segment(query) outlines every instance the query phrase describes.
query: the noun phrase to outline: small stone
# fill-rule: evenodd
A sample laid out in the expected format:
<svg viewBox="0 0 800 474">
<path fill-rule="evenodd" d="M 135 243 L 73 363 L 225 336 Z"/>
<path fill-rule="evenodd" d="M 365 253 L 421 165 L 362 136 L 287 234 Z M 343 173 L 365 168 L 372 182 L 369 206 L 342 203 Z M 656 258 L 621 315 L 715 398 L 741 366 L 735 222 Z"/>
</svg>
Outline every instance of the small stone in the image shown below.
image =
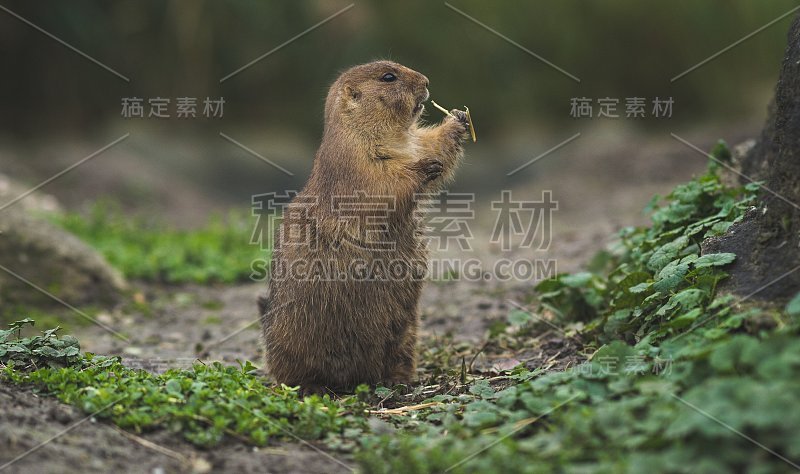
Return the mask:
<svg viewBox="0 0 800 474">
<path fill-rule="evenodd" d="M 133 298 L 134 302 L 141 305 L 142 304 L 146 303 L 145 295 L 141 292 L 136 292 L 133 296 Z"/>
<path fill-rule="evenodd" d="M 114 321 L 112 317 L 109 313 L 105 312 L 100 312 L 95 318 L 97 321 L 107 325 L 111 325 Z"/>
<path fill-rule="evenodd" d="M 140 356 L 143 352 L 142 348 L 134 346 L 128 346 L 123 349 L 123 352 L 130 355 L 136 356 Z"/>
<path fill-rule="evenodd" d="M 192 462 L 192 472 L 196 474 L 204 474 L 210 472 L 212 468 L 212 466 L 210 462 L 203 458 L 195 458 Z"/>
<path fill-rule="evenodd" d="M 392 434 L 395 432 L 395 428 L 389 423 L 378 418 L 372 417 L 368 419 L 368 425 L 370 429 L 373 433 L 377 435 L 388 434 Z"/>
<path fill-rule="evenodd" d="M 73 421 L 74 417 L 70 408 L 65 406 L 58 405 L 51 408 L 49 412 L 50 418 L 59 422 L 63 424 L 67 424 Z"/>
</svg>

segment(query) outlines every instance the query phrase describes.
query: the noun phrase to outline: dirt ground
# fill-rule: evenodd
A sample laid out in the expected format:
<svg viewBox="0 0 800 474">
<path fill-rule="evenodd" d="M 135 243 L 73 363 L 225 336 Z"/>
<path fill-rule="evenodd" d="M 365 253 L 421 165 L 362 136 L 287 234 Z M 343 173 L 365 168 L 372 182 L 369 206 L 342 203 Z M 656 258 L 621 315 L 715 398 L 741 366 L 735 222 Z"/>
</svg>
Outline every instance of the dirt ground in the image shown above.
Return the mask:
<svg viewBox="0 0 800 474">
<path fill-rule="evenodd" d="M 79 411 L 50 397 L 37 395 L 32 389 L 0 385 L 0 444 L 8 447 L 0 452 L 0 472 L 131 472 L 153 473 L 172 472 L 237 472 L 241 473 L 272 472 L 324 473 L 350 471 L 351 460 L 338 454 L 321 453 L 299 443 L 286 443 L 266 449 L 253 448 L 232 440 L 210 451 L 200 450 L 165 432 L 147 434 L 140 438 L 125 434 L 109 423 L 95 421 Z M 254 298 L 264 287 L 260 283 L 225 287 L 184 286 L 168 288 L 141 285 L 141 292 L 152 304 L 152 314 L 132 313 L 115 320 L 108 316 L 117 330 L 130 337 L 130 342 L 124 342 L 94 326 L 81 329 L 82 350 L 98 353 L 121 355 L 128 366 L 159 372 L 175 367 L 189 367 L 197 360 L 219 360 L 232 364 L 238 359 L 260 362 L 261 354 Z M 452 335 L 454 341 L 470 341 L 478 348 L 493 320 L 504 320 L 510 309 L 510 301 L 522 301 L 530 291 L 530 285 L 511 286 L 453 281 L 427 285 L 421 302 L 423 323 L 421 338 L 429 343 L 437 336 Z M 542 346 L 515 354 L 515 358 L 535 367 L 563 353 L 562 364 L 551 366 L 552 370 L 562 369 L 567 353 L 574 354 L 575 346 L 569 347 L 562 337 L 553 334 Z M 481 354 L 473 362 L 474 371 L 488 370 L 507 361 L 506 356 Z M 37 449 L 38 444 L 56 438 Z M 37 451 L 25 456 L 31 448 Z M 12 461 L 4 470 L 3 464 Z"/>
<path fill-rule="evenodd" d="M 185 472 L 340 472 L 351 470 L 352 459 L 323 452 L 301 443 L 289 443 L 258 449 L 233 441 L 210 451 L 199 450 L 163 431 L 135 438 L 106 423 L 93 421 L 77 410 L 25 388 L 0 386 L 0 472 L 140 472 L 144 473 Z M 643 222 L 639 211 L 654 193 L 667 193 L 671 187 L 703 169 L 706 161 L 666 139 L 644 150 L 631 143 L 616 144 L 604 154 L 593 153 L 588 144 L 549 164 L 542 162 L 542 170 L 520 185 L 520 193 L 533 189 L 553 189 L 555 197 L 563 196 L 553 227 L 552 245 L 534 257 L 527 251 L 504 253 L 489 245 L 474 250 L 469 256 L 479 258 L 486 266 L 501 258 L 554 258 L 559 272 L 577 271 L 597 251 L 608 245 L 616 228 Z M 97 353 L 121 355 L 129 366 L 160 372 L 171 367 L 188 367 L 198 359 L 233 363 L 238 359 L 260 362 L 261 354 L 255 298 L 263 288 L 263 282 L 226 286 L 161 286 L 134 282 L 140 303 L 144 302 L 147 310 L 126 309 L 100 314 L 98 319 L 131 339 L 125 343 L 94 325 L 76 327 L 75 334 L 81 341 L 83 350 Z M 515 303 L 524 303 L 533 290 L 531 281 L 455 281 L 427 283 L 421 303 L 423 344 L 449 333 L 455 341 L 467 341 L 479 348 L 492 321 L 504 320 Z M 547 365 L 555 371 L 576 359 L 576 343 L 554 334 L 540 340 L 540 346 L 527 348 L 512 356 L 533 366 Z M 476 368 L 502 364 L 509 354 L 484 354 L 474 362 Z M 476 233 L 476 240 L 487 239 L 488 225 Z"/>
</svg>

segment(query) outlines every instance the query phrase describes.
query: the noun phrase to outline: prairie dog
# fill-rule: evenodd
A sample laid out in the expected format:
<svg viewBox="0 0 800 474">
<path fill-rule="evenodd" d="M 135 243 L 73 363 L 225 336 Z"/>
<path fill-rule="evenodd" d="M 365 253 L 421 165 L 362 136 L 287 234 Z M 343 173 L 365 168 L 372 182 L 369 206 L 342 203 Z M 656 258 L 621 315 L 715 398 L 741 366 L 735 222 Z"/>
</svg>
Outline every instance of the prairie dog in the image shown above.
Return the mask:
<svg viewBox="0 0 800 474">
<path fill-rule="evenodd" d="M 377 61 L 349 68 L 331 86 L 326 100 L 324 133 L 307 184 L 285 209 L 283 220 L 277 231 L 267 295 L 259 300 L 267 369 L 277 382 L 300 387 L 306 392 L 349 390 L 360 383 L 389 385 L 412 382 L 415 372 L 418 306 L 423 279 L 413 276 L 427 261 L 427 251 L 422 244 L 415 195 L 437 191 L 450 179 L 463 154 L 462 142 L 470 135 L 465 112 L 454 110 L 436 126 L 423 126 L 418 122 L 429 94 L 427 76 L 391 61 Z M 409 270 L 399 276 L 375 269 L 387 262 Z M 364 264 L 354 271 L 354 263 Z"/>
</svg>

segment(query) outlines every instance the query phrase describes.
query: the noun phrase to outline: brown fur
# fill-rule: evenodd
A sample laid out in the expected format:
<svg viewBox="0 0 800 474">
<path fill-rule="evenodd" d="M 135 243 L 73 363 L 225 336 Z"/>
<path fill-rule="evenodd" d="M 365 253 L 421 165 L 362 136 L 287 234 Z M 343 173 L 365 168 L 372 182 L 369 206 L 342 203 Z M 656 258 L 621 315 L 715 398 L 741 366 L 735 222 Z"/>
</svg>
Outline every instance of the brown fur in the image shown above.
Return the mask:
<svg viewBox="0 0 800 474">
<path fill-rule="evenodd" d="M 420 126 L 418 105 L 428 99 L 426 76 L 390 61 L 377 61 L 348 69 L 332 84 L 326 101 L 324 134 L 307 185 L 285 210 L 283 222 L 277 232 L 271 272 L 298 262 L 323 261 L 327 270 L 346 271 L 353 260 L 376 261 L 427 262 L 427 253 L 420 241 L 420 229 L 415 214 L 414 194 L 436 191 L 450 178 L 462 154 L 462 143 L 467 134 L 466 116 L 460 111 L 452 111 L 459 118 L 447 117 L 437 127 Z M 352 279 L 324 281 L 301 278 L 273 279 L 269 282 L 268 295 L 259 299 L 267 368 L 277 382 L 301 386 L 306 391 L 347 390 L 360 383 L 409 383 L 414 377 L 418 320 L 417 309 L 422 283 L 418 278 L 370 281 Z M 331 204 L 333 196 L 357 196 L 360 190 L 368 196 L 391 196 L 396 208 L 385 215 L 387 227 L 376 239 L 395 243 L 391 250 L 342 243 L 343 231 L 359 236 L 359 224 L 345 218 Z M 312 218 L 312 245 L 287 245 L 285 240 L 295 215 Z M 394 82 L 384 82 L 380 78 L 389 71 L 398 77 Z"/>
</svg>

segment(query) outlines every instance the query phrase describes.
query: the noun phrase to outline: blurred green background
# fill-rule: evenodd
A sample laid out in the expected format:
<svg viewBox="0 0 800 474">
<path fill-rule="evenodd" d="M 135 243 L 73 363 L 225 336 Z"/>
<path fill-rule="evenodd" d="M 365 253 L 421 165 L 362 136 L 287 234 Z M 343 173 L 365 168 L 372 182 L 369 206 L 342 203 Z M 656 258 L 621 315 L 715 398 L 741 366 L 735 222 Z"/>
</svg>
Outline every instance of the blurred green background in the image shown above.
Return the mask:
<svg viewBox="0 0 800 474">
<path fill-rule="evenodd" d="M 669 79 L 797 6 L 790 0 L 619 1 L 543 0 L 527 2 L 491 2 L 452 0 L 453 5 L 581 79 L 575 81 L 460 15 L 442 2 L 397 2 L 357 1 L 351 9 L 224 82 L 220 79 L 350 4 L 346 1 L 313 1 L 279 2 L 174 0 L 170 1 L 4 1 L 0 4 L 131 79 L 128 83 L 61 45 L 5 11 L 0 11 L 0 56 L 5 67 L 0 77 L 0 172 L 32 185 L 86 156 L 127 132 L 130 138 L 45 188 L 70 207 L 110 194 L 128 207 L 175 215 L 175 222 L 191 224 L 215 209 L 248 207 L 250 194 L 301 187 L 321 134 L 323 101 L 329 84 L 348 66 L 378 58 L 390 58 L 427 74 L 433 99 L 450 108 L 469 104 L 476 121 L 480 141 L 468 149 L 468 161 L 455 188 L 465 189 L 533 186 L 536 176 L 566 168 L 574 155 L 648 157 L 652 143 L 670 143 L 652 154 L 669 157 L 687 150 L 668 138 L 671 131 L 693 137 L 703 147 L 721 137 L 733 141 L 757 134 L 778 74 L 790 18 L 786 18 L 674 83 Z M 124 119 L 120 112 L 123 97 L 169 98 L 184 97 L 225 97 L 224 118 L 181 119 L 167 119 Z M 672 119 L 572 119 L 569 114 L 571 97 L 618 98 L 623 116 L 625 97 L 674 97 Z M 554 155 L 549 164 L 509 177 L 505 173 L 580 131 L 582 139 Z M 289 177 L 220 137 L 220 131 L 293 172 Z M 610 186 L 627 179 L 609 160 Z M 651 175 L 685 167 L 661 164 Z M 579 166 L 574 172 L 593 176 L 598 170 Z M 437 121 L 442 116 L 429 105 L 427 119 Z"/>
</svg>

